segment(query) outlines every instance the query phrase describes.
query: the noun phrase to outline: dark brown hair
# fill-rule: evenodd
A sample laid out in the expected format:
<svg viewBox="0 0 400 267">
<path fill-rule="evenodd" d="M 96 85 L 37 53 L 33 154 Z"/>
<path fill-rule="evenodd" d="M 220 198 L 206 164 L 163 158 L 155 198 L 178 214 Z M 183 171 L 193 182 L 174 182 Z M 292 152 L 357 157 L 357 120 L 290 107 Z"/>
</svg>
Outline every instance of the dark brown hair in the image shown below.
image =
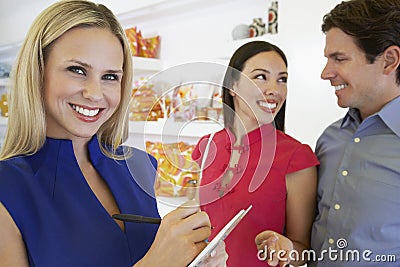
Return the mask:
<svg viewBox="0 0 400 267">
<path fill-rule="evenodd" d="M 288 65 L 286 56 L 280 48 L 268 42 L 264 41 L 253 41 L 248 43 L 247 43 L 238 48 L 230 59 L 229 66 L 226 72 L 223 83 L 223 90 L 222 95 L 224 106 L 223 104 L 224 123 L 225 127 L 232 129 L 235 113 L 235 108 L 232 95 L 229 93 L 233 86 L 234 82 L 238 81 L 240 77 L 245 64 L 248 59 L 262 52 L 266 52 L 273 51 L 277 52 L 281 56 L 287 68 Z M 284 132 L 286 100 L 280 110 L 274 119 L 275 128 Z"/>
<path fill-rule="evenodd" d="M 376 57 L 380 55 L 389 47 L 393 45 L 400 46 L 400 0 L 352 0 L 339 3 L 327 14 L 323 17 L 322 31 L 325 33 L 334 27 L 338 28 L 348 35 L 352 36 L 356 44 L 365 54 L 367 59 L 370 63 L 374 63 Z M 400 70 L 398 67 L 396 81 L 400 85 Z"/>
</svg>

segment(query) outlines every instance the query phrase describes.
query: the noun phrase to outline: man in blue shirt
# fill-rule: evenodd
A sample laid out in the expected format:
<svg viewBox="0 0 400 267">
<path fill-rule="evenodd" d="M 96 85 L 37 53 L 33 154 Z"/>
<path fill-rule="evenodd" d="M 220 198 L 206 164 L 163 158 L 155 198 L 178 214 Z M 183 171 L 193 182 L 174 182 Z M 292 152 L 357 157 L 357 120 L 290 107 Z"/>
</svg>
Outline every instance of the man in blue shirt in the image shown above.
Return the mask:
<svg viewBox="0 0 400 267">
<path fill-rule="evenodd" d="M 312 241 L 311 266 L 400 266 L 400 92 L 400 0 L 351 0 L 339 4 L 324 17 L 322 30 L 326 35 L 326 44 L 324 52 L 327 62 L 321 76 L 325 80 L 329 80 L 335 90 L 338 106 L 349 109 L 345 117 L 332 124 L 326 129 L 317 142 L 316 153 L 320 162 L 318 192 L 318 213 L 312 229 Z"/>
</svg>

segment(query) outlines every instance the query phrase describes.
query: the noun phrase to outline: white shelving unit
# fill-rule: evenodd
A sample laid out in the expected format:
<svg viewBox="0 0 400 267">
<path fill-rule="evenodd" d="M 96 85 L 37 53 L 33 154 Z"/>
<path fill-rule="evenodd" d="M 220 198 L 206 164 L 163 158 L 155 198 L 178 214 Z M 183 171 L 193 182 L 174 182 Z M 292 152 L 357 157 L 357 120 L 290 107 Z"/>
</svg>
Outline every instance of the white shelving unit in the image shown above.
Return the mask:
<svg viewBox="0 0 400 267">
<path fill-rule="evenodd" d="M 208 120 L 200 121 L 202 120 L 196 120 L 184 122 L 180 121 L 176 122 L 171 119 L 163 120 L 164 119 L 156 121 L 130 121 L 129 123 L 130 133 L 143 133 L 147 135 L 159 135 L 170 136 L 191 137 L 199 138 L 213 131 L 221 130 L 221 125 L 216 122 Z"/>
<path fill-rule="evenodd" d="M 2 87 L 6 87 L 7 86 L 9 82 L 9 78 L 0 78 L 0 90 Z"/>
<path fill-rule="evenodd" d="M 176 122 L 171 119 L 166 120 L 152 121 L 133 121 L 129 122 L 129 137 L 127 143 L 129 145 L 137 147 L 141 149 L 145 149 L 145 142 L 148 141 L 168 143 L 184 142 L 191 144 L 196 144 L 201 137 L 210 133 L 221 130 L 224 127 L 221 123 L 208 120 L 204 121 L 195 120 L 184 122 Z"/>
<path fill-rule="evenodd" d="M 162 60 L 154 58 L 134 57 L 133 58 L 133 68 L 134 76 L 137 77 L 143 77 L 155 74 L 163 70 L 163 64 Z"/>
<path fill-rule="evenodd" d="M 7 125 L 7 123 L 8 119 L 6 117 L 0 116 L 0 127 L 6 127 Z"/>
</svg>

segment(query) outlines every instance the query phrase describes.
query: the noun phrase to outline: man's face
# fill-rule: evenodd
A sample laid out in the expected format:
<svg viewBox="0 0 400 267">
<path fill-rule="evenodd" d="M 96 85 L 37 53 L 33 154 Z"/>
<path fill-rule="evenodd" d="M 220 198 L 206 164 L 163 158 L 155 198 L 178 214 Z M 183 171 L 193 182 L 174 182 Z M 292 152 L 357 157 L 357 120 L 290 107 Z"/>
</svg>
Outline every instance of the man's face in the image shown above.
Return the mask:
<svg viewBox="0 0 400 267">
<path fill-rule="evenodd" d="M 365 54 L 355 43 L 353 37 L 345 33 L 338 28 L 332 28 L 326 34 L 326 44 L 324 54 L 327 59 L 326 65 L 321 74 L 321 78 L 325 80 L 329 80 L 334 87 L 338 105 L 345 108 L 349 107 L 359 109 L 362 119 L 380 110 L 387 101 L 385 94 L 385 87 L 383 82 L 383 75 L 384 61 L 381 56 L 377 57 L 374 63 L 369 63 L 366 58 Z"/>
</svg>

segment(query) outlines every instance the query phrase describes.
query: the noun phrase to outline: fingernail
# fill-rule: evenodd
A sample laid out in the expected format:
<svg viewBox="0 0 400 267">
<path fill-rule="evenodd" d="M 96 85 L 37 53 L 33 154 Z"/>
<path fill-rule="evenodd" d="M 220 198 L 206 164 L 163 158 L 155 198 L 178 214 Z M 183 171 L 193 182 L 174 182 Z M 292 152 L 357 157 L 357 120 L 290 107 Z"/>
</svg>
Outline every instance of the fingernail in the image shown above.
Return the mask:
<svg viewBox="0 0 400 267">
<path fill-rule="evenodd" d="M 279 239 L 276 233 L 274 231 L 273 236 L 274 234 L 273 240 L 276 241 Z"/>
<path fill-rule="evenodd" d="M 214 250 L 213 250 L 210 255 L 212 257 L 214 257 L 216 255 L 216 251 Z"/>
</svg>

